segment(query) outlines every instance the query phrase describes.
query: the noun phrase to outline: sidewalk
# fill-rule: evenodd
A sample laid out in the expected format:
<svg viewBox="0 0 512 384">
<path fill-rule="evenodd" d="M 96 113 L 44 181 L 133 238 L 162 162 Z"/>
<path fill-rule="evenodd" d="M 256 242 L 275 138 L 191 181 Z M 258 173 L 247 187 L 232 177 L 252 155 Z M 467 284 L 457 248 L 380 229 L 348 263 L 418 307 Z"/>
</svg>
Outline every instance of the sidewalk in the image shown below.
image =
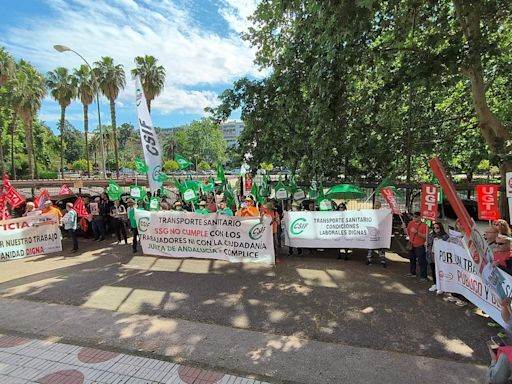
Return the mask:
<svg viewBox="0 0 512 384">
<path fill-rule="evenodd" d="M 91 383 L 106 384 L 215 384 L 268 384 L 256 380 L 226 375 L 219 372 L 189 367 L 164 361 L 106 351 L 90 348 L 14 336 L 0 335 L 0 383 L 7 384 L 87 384 Z"/>
<path fill-rule="evenodd" d="M 487 367 L 474 364 L 454 362 L 407 354 L 302 339 L 300 336 L 283 336 L 183 320 L 56 304 L 51 304 L 1 298 L 0 303 L 0 331 L 6 334 L 23 334 L 42 339 L 53 338 L 113 351 L 144 354 L 217 371 L 234 373 L 243 376 L 254 374 L 256 378 L 274 382 L 322 384 L 335 384 L 344 383 L 359 384 L 376 383 L 385 384 L 414 383 L 418 384 L 445 383 L 481 383 Z M 209 384 L 197 381 L 182 381 L 188 384 Z M 228 381 L 219 381 L 233 376 L 225 376 L 216 383 L 232 383 Z M 169 372 L 173 369 L 170 363 L 166 363 Z M 76 352 L 79 347 L 68 347 Z M 74 356 L 65 361 L 76 361 Z M 56 381 L 39 382 L 57 384 Z M 35 345 L 45 345 L 38 340 Z M 81 384 L 77 381 L 69 383 Z"/>
</svg>

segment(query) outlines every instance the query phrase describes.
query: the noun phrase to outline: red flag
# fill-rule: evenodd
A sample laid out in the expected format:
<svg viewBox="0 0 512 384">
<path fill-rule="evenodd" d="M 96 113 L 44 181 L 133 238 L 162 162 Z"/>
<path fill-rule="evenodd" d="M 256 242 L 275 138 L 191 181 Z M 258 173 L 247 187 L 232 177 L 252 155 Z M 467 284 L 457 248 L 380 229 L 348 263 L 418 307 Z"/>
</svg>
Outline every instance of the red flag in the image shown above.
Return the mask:
<svg viewBox="0 0 512 384">
<path fill-rule="evenodd" d="M 73 208 L 77 213 L 78 217 L 84 218 L 88 216 L 89 214 L 81 197 L 78 197 L 73 206 Z"/>
<path fill-rule="evenodd" d="M 495 220 L 499 219 L 498 201 L 497 194 L 498 190 L 498 186 L 494 185 L 476 185 L 476 191 L 478 206 L 478 215 L 479 219 L 484 220 Z"/>
<path fill-rule="evenodd" d="M 380 190 L 381 195 L 383 196 L 389 206 L 392 210 L 393 214 L 396 214 L 401 216 L 401 214 L 396 197 L 392 189 L 390 188 L 384 188 Z"/>
<path fill-rule="evenodd" d="M 421 201 L 421 215 L 423 218 L 435 221 L 437 220 L 438 212 L 438 187 L 434 185 L 428 184 L 422 184 Z"/>
<path fill-rule="evenodd" d="M 58 195 L 67 195 L 72 194 L 72 192 L 68 186 L 66 185 L 68 184 L 63 184 L 59 191 Z"/>
<path fill-rule="evenodd" d="M 26 200 L 10 183 L 7 173 L 6 175 L 5 173 L 3 181 L 4 197 L 5 201 L 9 203 L 13 208 L 15 208 L 23 204 Z"/>
<path fill-rule="evenodd" d="M 50 200 L 50 196 L 48 190 L 46 189 L 44 189 L 40 191 L 39 195 L 35 198 L 34 203 L 36 208 L 42 208 L 45 202 L 45 201 Z"/>
</svg>

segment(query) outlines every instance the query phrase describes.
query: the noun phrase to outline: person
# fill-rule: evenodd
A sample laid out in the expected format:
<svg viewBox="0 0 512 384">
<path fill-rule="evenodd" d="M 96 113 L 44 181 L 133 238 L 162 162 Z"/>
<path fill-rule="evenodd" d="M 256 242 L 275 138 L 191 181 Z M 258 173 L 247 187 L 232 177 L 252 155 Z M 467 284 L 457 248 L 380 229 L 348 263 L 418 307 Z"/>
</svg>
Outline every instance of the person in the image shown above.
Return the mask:
<svg viewBox="0 0 512 384">
<path fill-rule="evenodd" d="M 220 201 L 219 204 L 218 208 L 217 213 L 223 214 L 229 216 L 233 216 L 233 211 L 226 205 L 226 201 L 224 199 Z"/>
<path fill-rule="evenodd" d="M 198 214 L 206 214 L 210 213 L 208 209 L 206 208 L 207 204 L 206 201 L 200 201 L 199 206 L 199 208 L 194 211 Z"/>
<path fill-rule="evenodd" d="M 300 204 L 295 201 L 291 203 L 291 211 L 294 212 L 299 211 L 300 209 Z M 290 246 L 288 252 L 289 256 L 293 255 L 294 251 L 295 248 Z M 302 256 L 303 252 L 302 248 L 297 248 L 297 254 Z"/>
<path fill-rule="evenodd" d="M 115 232 L 118 240 L 116 244 L 120 244 L 121 240 L 121 234 L 124 241 L 127 245 L 127 236 L 124 222 L 127 218 L 127 213 L 125 207 L 121 204 L 119 200 L 115 200 L 111 210 L 110 216 L 111 216 Z"/>
<path fill-rule="evenodd" d="M 135 210 L 138 209 L 135 200 L 131 199 L 127 199 L 128 208 L 127 215 L 128 213 L 128 218 L 130 223 L 130 227 L 132 231 L 133 236 L 132 243 L 132 249 L 133 253 L 137 253 L 138 237 L 138 233 L 137 224 L 135 216 Z"/>
<path fill-rule="evenodd" d="M 493 252 L 494 261 L 493 259 L 493 265 L 497 266 L 509 274 L 512 274 L 512 259 L 511 244 L 508 237 L 502 235 L 498 235 L 496 241 L 496 246 Z"/>
<path fill-rule="evenodd" d="M 259 212 L 258 208 L 254 206 L 254 202 L 252 198 L 248 195 L 244 200 L 244 201 L 241 205 L 240 209 L 236 212 L 236 216 L 245 217 L 257 217 L 259 216 Z"/>
<path fill-rule="evenodd" d="M 183 209 L 183 207 L 182 202 L 178 200 L 178 201 L 175 202 L 174 207 L 174 212 L 181 213 L 183 213 L 188 212 Z"/>
<path fill-rule="evenodd" d="M 386 269 L 387 265 L 385 255 L 385 249 L 381 248 L 377 250 L 381 266 Z M 372 257 L 373 251 L 372 249 L 368 249 L 367 254 L 367 259 L 366 264 L 370 266 L 371 264 L 372 266 Z M 382 205 L 379 201 L 375 201 L 373 208 L 375 210 L 381 209 Z"/>
<path fill-rule="evenodd" d="M 503 219 L 497 219 L 499 220 L 495 220 L 493 225 L 498 228 L 499 234 L 509 237 L 511 236 L 511 230 L 507 222 Z"/>
<path fill-rule="evenodd" d="M 484 238 L 486 239 L 488 245 L 494 253 L 495 248 L 497 244 L 496 245 L 496 240 L 498 236 L 499 232 L 498 227 L 493 225 L 494 226 L 490 226 L 485 230 L 484 234 Z"/>
<path fill-rule="evenodd" d="M 344 260 L 349 260 L 348 251 L 348 249 L 344 249 L 339 249 L 338 255 L 337 259 L 340 260 L 342 259 L 342 250 L 344 254 Z M 337 206 L 336 210 L 339 211 L 346 211 L 347 209 L 346 203 L 342 202 Z"/>
<path fill-rule="evenodd" d="M 35 209 L 35 204 L 32 202 L 27 202 L 26 204 L 25 211 L 22 216 L 26 217 L 27 216 L 31 216 L 38 215 L 42 213 L 41 210 L 37 209 Z"/>
<path fill-rule="evenodd" d="M 103 192 L 102 192 L 100 196 L 101 198 L 99 206 L 100 215 L 104 216 L 103 217 L 104 224 L 105 230 L 105 234 L 111 230 L 112 228 L 111 218 L 110 214 L 111 210 L 111 203 L 109 200 L 107 193 Z"/>
<path fill-rule="evenodd" d="M 488 349 L 491 360 L 487 373 L 487 382 L 491 384 L 505 384 L 509 383 L 512 375 L 512 346 L 503 345 L 501 346 L 490 340 L 487 344 Z M 510 307 L 510 298 L 506 298 L 503 302 L 506 304 L 501 307 Z"/>
<path fill-rule="evenodd" d="M 59 224 L 60 222 L 60 221 L 63 216 L 62 212 L 58 208 L 53 206 L 53 202 L 50 200 L 48 200 L 44 202 L 44 208 L 42 209 L 42 213 L 45 214 L 53 214 L 57 216 Z"/>
<path fill-rule="evenodd" d="M 275 210 L 272 202 L 266 202 L 262 208 L 261 213 L 263 217 L 269 217 L 271 220 L 270 225 L 271 223 L 273 237 L 274 249 L 277 255 L 277 247 L 280 246 L 277 238 L 278 236 L 278 227 L 280 224 L 279 213 Z"/>
<path fill-rule="evenodd" d="M 428 233 L 428 228 L 426 224 L 422 222 L 420 212 L 415 212 L 413 215 L 413 219 L 408 223 L 407 228 L 403 224 L 404 229 L 406 228 L 411 246 L 409 253 L 410 263 L 410 273 L 406 276 L 412 277 L 416 277 L 416 265 L 418 260 L 420 268 L 420 281 L 427 281 L 427 263 L 426 258 L 425 245 Z"/>
<path fill-rule="evenodd" d="M 315 211 L 315 203 L 314 201 L 310 201 L 308 204 L 308 211 Z"/>
<path fill-rule="evenodd" d="M 207 203 L 206 207 L 210 213 L 213 213 L 217 211 L 217 206 L 215 202 L 215 197 L 213 193 L 208 193 L 207 198 Z"/>
<path fill-rule="evenodd" d="M 64 229 L 68 234 L 72 240 L 73 246 L 72 253 L 77 252 L 78 248 L 78 243 L 76 235 L 76 230 L 78 226 L 78 217 L 76 212 L 73 208 L 73 204 L 69 202 L 66 205 L 66 214 L 62 217 L 61 221 L 64 226 Z"/>
<path fill-rule="evenodd" d="M 165 211 L 169 211 L 171 210 L 170 205 L 166 200 L 162 200 L 160 203 L 160 210 Z"/>
<path fill-rule="evenodd" d="M 143 199 L 143 207 L 144 209 L 149 211 L 150 209 L 150 204 L 152 196 L 152 195 L 151 191 L 147 191 L 147 192 Z"/>
<path fill-rule="evenodd" d="M 446 232 L 442 223 L 438 222 L 434 223 L 432 231 L 428 234 L 427 241 L 426 256 L 427 262 L 430 266 L 432 275 L 433 285 L 429 289 L 430 292 L 434 292 L 437 291 L 436 279 L 435 266 L 435 257 L 433 251 L 433 246 L 435 241 L 439 240 L 448 241 L 449 236 Z M 441 290 L 437 293 L 442 294 Z"/>
<path fill-rule="evenodd" d="M 94 202 L 98 208 L 92 211 L 92 227 L 94 235 L 94 241 L 101 241 L 105 240 L 106 232 L 104 217 L 102 213 L 100 208 L 102 203 L 100 197 L 95 197 Z"/>
</svg>

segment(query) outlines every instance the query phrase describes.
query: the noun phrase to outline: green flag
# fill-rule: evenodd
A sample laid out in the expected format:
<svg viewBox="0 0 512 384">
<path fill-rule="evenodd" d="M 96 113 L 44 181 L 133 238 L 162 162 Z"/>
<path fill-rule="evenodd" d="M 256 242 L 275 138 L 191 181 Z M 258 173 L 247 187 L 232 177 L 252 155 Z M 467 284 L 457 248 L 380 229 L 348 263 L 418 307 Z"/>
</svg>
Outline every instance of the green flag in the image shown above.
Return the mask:
<svg viewBox="0 0 512 384">
<path fill-rule="evenodd" d="M 289 195 L 288 190 L 284 184 L 281 176 L 279 176 L 279 180 L 277 184 L 274 189 L 275 193 L 275 199 L 279 201 L 288 199 Z"/>
<path fill-rule="evenodd" d="M 214 191 L 215 184 L 213 178 L 209 178 L 209 180 L 205 180 L 207 181 L 201 183 L 201 190 L 204 192 L 202 193 L 206 193 Z"/>
<path fill-rule="evenodd" d="M 217 167 L 217 179 L 221 181 L 223 181 L 225 180 L 225 176 L 222 164 L 220 163 L 222 162 L 218 162 Z"/>
<path fill-rule="evenodd" d="M 170 196 L 166 193 L 168 192 L 166 191 L 164 186 L 162 185 L 160 189 L 160 196 L 163 197 L 167 197 Z"/>
<path fill-rule="evenodd" d="M 381 190 L 388 187 L 393 190 L 394 194 L 398 197 L 402 197 L 398 190 L 394 185 L 392 181 L 387 178 L 384 178 L 377 187 L 376 186 L 375 193 L 376 195 L 380 193 Z"/>
<path fill-rule="evenodd" d="M 141 159 L 138 157 L 136 158 L 135 159 L 135 165 L 137 172 L 141 174 L 145 174 L 147 173 L 149 168 L 145 162 Z"/>
<path fill-rule="evenodd" d="M 313 181 L 312 179 L 309 191 L 309 198 L 312 200 L 316 200 L 319 196 L 319 192 L 318 188 L 317 183 L 314 179 Z"/>
<path fill-rule="evenodd" d="M 292 195 L 297 191 L 297 185 L 295 179 L 295 175 L 292 175 L 290 179 L 289 186 L 289 190 Z"/>
<path fill-rule="evenodd" d="M 166 172 L 160 171 L 158 175 L 157 180 L 158 182 L 162 182 L 162 183 L 168 180 L 169 180 L 169 176 L 165 173 Z"/>
<path fill-rule="evenodd" d="M 178 163 L 179 169 L 187 168 L 193 164 L 182 156 L 178 154 L 175 155 L 175 161 Z"/>
<path fill-rule="evenodd" d="M 268 183 L 268 179 L 266 174 L 264 175 L 263 176 L 262 183 L 259 194 L 261 196 L 266 197 L 270 196 L 271 191 Z"/>
<path fill-rule="evenodd" d="M 116 182 L 111 179 L 109 181 L 108 194 L 109 200 L 114 201 L 119 199 L 123 192 L 120 187 Z"/>
<path fill-rule="evenodd" d="M 227 206 L 231 207 L 232 206 L 235 204 L 235 195 L 233 190 L 232 189 L 230 184 L 229 183 L 225 183 L 224 188 L 224 197 L 226 200 L 226 202 Z"/>
<path fill-rule="evenodd" d="M 130 185 L 130 196 L 136 200 L 138 201 L 142 200 L 145 196 L 144 188 L 141 186 Z"/>
</svg>

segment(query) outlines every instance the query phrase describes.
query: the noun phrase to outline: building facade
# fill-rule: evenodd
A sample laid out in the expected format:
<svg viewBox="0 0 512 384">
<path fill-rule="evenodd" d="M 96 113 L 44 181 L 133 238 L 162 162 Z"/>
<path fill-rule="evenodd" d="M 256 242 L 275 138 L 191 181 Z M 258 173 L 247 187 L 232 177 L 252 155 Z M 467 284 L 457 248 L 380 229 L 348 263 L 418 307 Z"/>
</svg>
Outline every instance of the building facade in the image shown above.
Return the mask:
<svg viewBox="0 0 512 384">
<path fill-rule="evenodd" d="M 226 140 L 228 147 L 233 147 L 238 145 L 238 138 L 244 128 L 244 123 L 239 120 L 234 120 L 232 121 L 228 121 L 220 124 L 221 129 L 225 140 Z"/>
</svg>

